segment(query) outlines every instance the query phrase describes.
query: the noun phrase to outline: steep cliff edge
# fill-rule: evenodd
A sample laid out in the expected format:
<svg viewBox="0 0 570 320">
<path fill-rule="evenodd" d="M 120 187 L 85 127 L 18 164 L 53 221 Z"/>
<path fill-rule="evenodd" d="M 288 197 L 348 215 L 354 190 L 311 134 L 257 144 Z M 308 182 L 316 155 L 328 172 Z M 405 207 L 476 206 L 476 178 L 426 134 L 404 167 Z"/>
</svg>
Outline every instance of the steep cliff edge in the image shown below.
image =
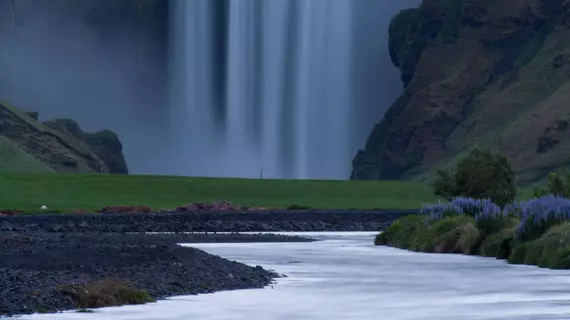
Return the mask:
<svg viewBox="0 0 570 320">
<path fill-rule="evenodd" d="M 25 113 L 5 103 L 0 102 L 0 171 L 17 172 L 48 172 L 87 173 L 128 173 L 122 150 L 122 145 L 115 134 L 107 130 L 91 134 L 83 132 L 73 120 L 61 119 L 42 123 L 38 121 L 37 114 L 33 112 Z"/>
<path fill-rule="evenodd" d="M 436 166 L 451 164 L 468 149 L 478 146 L 501 151 L 511 159 L 521 185 L 530 184 L 543 178 L 549 171 L 570 165 L 570 0 L 424 0 L 420 7 L 403 11 L 393 18 L 390 27 L 390 52 L 393 63 L 400 69 L 404 90 L 369 136 L 365 149 L 358 152 L 353 161 L 352 179 L 420 179 L 428 177 Z"/>
</svg>

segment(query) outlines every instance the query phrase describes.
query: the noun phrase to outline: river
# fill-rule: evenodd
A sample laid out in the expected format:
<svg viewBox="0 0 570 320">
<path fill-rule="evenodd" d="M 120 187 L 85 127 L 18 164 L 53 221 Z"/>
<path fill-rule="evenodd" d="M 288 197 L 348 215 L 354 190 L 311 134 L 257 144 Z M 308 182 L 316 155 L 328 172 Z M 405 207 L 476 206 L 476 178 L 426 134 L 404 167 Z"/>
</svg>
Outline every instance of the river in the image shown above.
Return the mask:
<svg viewBox="0 0 570 320">
<path fill-rule="evenodd" d="M 99 309 L 92 313 L 45 314 L 20 317 L 19 319 L 98 320 L 104 319 L 121 320 L 185 320 L 189 319 L 212 320 L 288 320 L 292 319 L 323 320 L 338 319 L 357 320 L 377 319 L 394 320 L 531 320 L 570 319 L 570 271 L 556 271 L 527 266 L 514 266 L 495 259 L 453 255 L 421 254 L 372 245 L 373 233 L 308 233 L 325 241 L 310 243 L 215 244 L 191 244 L 208 252 L 252 265 L 261 265 L 289 276 L 279 280 L 272 288 L 223 292 L 205 295 L 177 297 L 149 305 Z"/>
</svg>

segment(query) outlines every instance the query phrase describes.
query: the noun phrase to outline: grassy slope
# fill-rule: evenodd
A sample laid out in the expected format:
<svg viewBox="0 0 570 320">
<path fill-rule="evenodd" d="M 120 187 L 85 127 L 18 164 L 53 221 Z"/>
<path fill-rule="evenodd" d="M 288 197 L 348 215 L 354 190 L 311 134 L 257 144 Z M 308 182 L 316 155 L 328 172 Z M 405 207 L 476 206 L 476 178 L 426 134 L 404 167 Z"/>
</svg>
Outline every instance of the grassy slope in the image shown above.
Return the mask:
<svg viewBox="0 0 570 320">
<path fill-rule="evenodd" d="M 18 145 L 6 137 L 0 136 L 0 172 L 53 172 L 52 169 L 21 149 Z"/>
<path fill-rule="evenodd" d="M 174 177 L 162 176 L 63 174 L 22 174 L 0 173 L 0 208 L 33 211 L 45 204 L 51 210 L 67 211 L 79 208 L 90 211 L 95 210 L 107 205 L 146 205 L 156 209 L 171 208 L 190 202 L 209 202 L 217 200 L 226 200 L 240 205 L 282 208 L 291 205 L 308 206 L 312 208 L 328 208 L 332 209 L 353 208 L 368 208 L 399 209 L 418 208 L 422 203 L 435 201 L 429 186 L 408 182 L 369 181 L 264 180 Z"/>
<path fill-rule="evenodd" d="M 1 106 L 7 109 L 16 116 L 20 119 L 36 129 L 42 133 L 51 135 L 57 138 L 61 143 L 65 145 L 79 154 L 85 156 L 89 155 L 93 155 L 93 153 L 84 143 L 69 135 L 50 128 L 46 126 L 40 122 L 32 118 L 24 112 L 13 106 L 3 101 L 0 101 Z"/>
<path fill-rule="evenodd" d="M 460 126 L 447 141 L 452 150 L 458 151 L 470 145 L 483 145 L 492 149 L 499 149 L 507 153 L 513 161 L 521 180 L 534 181 L 538 180 L 547 174 L 549 170 L 563 166 L 569 161 L 568 143 L 565 137 L 560 137 L 561 143 L 542 155 L 536 153 L 538 137 L 542 134 L 547 126 L 553 125 L 556 120 L 567 120 L 570 115 L 565 107 L 570 90 L 567 80 L 567 68 L 554 68 L 552 62 L 556 56 L 570 54 L 570 47 L 567 41 L 569 35 L 568 31 L 559 31 L 549 36 L 541 49 L 531 61 L 519 70 L 516 80 L 506 87 L 502 88 L 497 85 L 488 87 L 479 97 L 481 107 L 476 110 L 466 122 L 476 121 L 477 125 L 473 126 Z"/>
</svg>

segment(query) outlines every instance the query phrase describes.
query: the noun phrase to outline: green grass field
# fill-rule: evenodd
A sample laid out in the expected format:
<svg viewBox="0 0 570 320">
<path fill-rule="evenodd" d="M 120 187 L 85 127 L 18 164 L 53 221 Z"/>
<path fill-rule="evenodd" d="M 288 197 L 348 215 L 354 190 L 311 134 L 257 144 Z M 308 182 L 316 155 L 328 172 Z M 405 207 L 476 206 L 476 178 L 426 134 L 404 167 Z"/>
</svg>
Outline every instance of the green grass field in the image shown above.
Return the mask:
<svg viewBox="0 0 570 320">
<path fill-rule="evenodd" d="M 271 208 L 285 208 L 291 205 L 307 206 L 312 208 L 335 209 L 355 208 L 360 209 L 404 209 L 419 208 L 422 203 L 435 201 L 430 186 L 409 182 L 387 181 L 341 181 L 241 179 L 173 177 L 165 176 L 115 175 L 36 173 L 16 174 L 0 172 L 0 209 L 16 209 L 29 212 L 36 211 L 43 205 L 47 206 L 49 211 L 67 212 L 80 208 L 90 212 L 108 205 L 146 205 L 154 209 L 171 208 L 190 202 L 209 202 L 217 200 L 224 200 L 245 206 L 257 206 Z"/>
</svg>

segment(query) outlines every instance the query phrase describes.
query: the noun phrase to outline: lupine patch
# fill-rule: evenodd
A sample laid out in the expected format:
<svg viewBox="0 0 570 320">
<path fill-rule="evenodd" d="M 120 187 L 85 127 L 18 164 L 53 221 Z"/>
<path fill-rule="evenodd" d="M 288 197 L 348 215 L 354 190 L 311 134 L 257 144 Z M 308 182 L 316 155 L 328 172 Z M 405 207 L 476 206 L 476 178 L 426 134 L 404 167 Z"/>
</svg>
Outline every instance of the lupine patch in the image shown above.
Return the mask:
<svg viewBox="0 0 570 320">
<path fill-rule="evenodd" d="M 428 215 L 428 221 L 438 220 L 442 219 L 444 215 L 465 214 L 474 217 L 476 220 L 481 219 L 493 219 L 505 216 L 505 214 L 498 205 L 494 203 L 489 199 L 477 199 L 465 197 L 456 197 L 447 203 L 439 202 L 435 204 L 424 204 L 420 210 L 420 214 Z"/>
<path fill-rule="evenodd" d="M 468 215 L 474 217 L 477 225 L 483 229 L 490 229 L 494 223 L 509 217 L 518 218 L 520 222 L 515 232 L 519 236 L 525 240 L 535 239 L 541 235 L 552 226 L 566 221 L 570 221 L 570 199 L 553 195 L 548 195 L 524 201 L 519 201 L 508 204 L 502 209 L 499 206 L 488 199 L 477 199 L 461 197 L 455 198 L 447 203 L 426 204 L 421 207 L 420 214 L 426 215 L 428 222 L 440 220 L 446 216 L 457 215 Z"/>
<path fill-rule="evenodd" d="M 541 197 L 519 202 L 512 205 L 511 209 L 519 215 L 521 221 L 517 228 L 516 233 L 525 241 L 538 238 L 551 227 L 566 221 L 570 221 L 570 199 L 553 195 L 548 195 Z"/>
</svg>

